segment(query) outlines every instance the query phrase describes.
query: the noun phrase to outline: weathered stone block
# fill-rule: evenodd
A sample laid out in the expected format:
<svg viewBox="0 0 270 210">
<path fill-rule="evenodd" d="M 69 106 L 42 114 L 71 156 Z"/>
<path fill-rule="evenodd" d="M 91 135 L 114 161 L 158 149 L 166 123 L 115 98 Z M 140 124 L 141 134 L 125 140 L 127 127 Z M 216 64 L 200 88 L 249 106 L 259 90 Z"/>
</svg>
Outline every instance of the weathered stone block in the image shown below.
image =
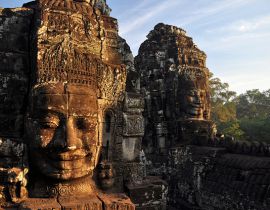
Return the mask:
<svg viewBox="0 0 270 210">
<path fill-rule="evenodd" d="M 140 184 L 133 184 L 127 185 L 128 193 L 129 196 L 132 201 L 136 206 L 137 207 L 142 207 L 149 206 L 157 208 L 158 207 L 164 206 L 164 204 L 166 204 L 167 191 L 168 193 L 167 183 L 163 180 L 162 180 L 157 177 L 148 177 Z"/>
<path fill-rule="evenodd" d="M 0 43 L 1 43 L 0 47 L 0 51 L 5 52 L 11 51 L 20 52 L 26 52 L 26 54 L 29 50 L 28 39 L 29 39 L 28 35 L 8 34 L 0 34 Z"/>
<path fill-rule="evenodd" d="M 6 8 L 0 8 L 0 35 L 1 33 L 1 32 L 5 32 L 17 34 L 21 34 L 28 33 L 30 29 L 30 25 L 31 19 L 33 12 L 31 9 L 25 8 L 12 8 L 14 9 Z"/>
<path fill-rule="evenodd" d="M 25 155 L 26 149 L 26 145 L 20 142 L 12 141 L 11 139 L 3 138 L 0 137 L 0 157 L 23 157 L 21 156 Z"/>
<path fill-rule="evenodd" d="M 88 195 L 90 196 L 78 197 L 78 196 L 60 197 L 58 200 L 58 201 L 61 206 L 61 209 L 68 210 L 70 209 L 75 210 L 80 210 L 84 209 L 91 210 L 103 210 L 102 203 L 100 199 L 99 200 L 96 196 L 92 196 Z"/>
<path fill-rule="evenodd" d="M 28 58 L 26 54 L 21 54 L 13 52 L 9 53 L 0 52 L 0 69 L 1 73 L 10 73 L 15 74 L 15 73 L 20 75 L 21 74 L 26 73 L 29 71 L 28 64 Z"/>
<path fill-rule="evenodd" d="M 14 116 L 4 115 L 0 115 L 0 136 L 3 136 L 11 138 L 20 138 L 22 133 L 23 127 L 23 119 L 22 115 Z"/>
<path fill-rule="evenodd" d="M 144 133 L 144 120 L 142 116 L 140 115 L 133 115 L 125 114 L 124 112 L 123 116 L 124 120 L 123 125 L 123 135 L 126 136 L 142 136 Z"/>
<path fill-rule="evenodd" d="M 22 94 L 26 92 L 27 90 L 27 84 L 28 80 L 26 76 L 21 74 L 2 73 L 1 71 L 0 76 L 0 89 L 2 93 L 16 94 Z M 13 98 L 11 97 L 13 96 L 9 95 L 7 96 Z"/>
<path fill-rule="evenodd" d="M 124 103 L 124 111 L 130 113 L 139 114 L 143 111 L 144 107 L 144 103 L 143 99 L 140 94 L 132 93 L 126 93 Z"/>
<path fill-rule="evenodd" d="M 133 161 L 138 157 L 141 150 L 141 139 L 138 137 L 128 137 L 130 138 L 125 137 L 124 139 L 123 137 L 122 148 L 123 159 L 127 161 Z"/>
<path fill-rule="evenodd" d="M 58 203 L 56 199 L 48 199 L 50 198 L 45 199 L 31 198 L 21 203 L 18 209 L 21 210 L 61 210 L 62 208 L 62 206 Z"/>
<path fill-rule="evenodd" d="M 122 194 L 99 194 L 98 196 L 101 200 L 103 203 L 103 210 L 116 210 L 114 209 L 123 210 L 135 210 L 135 206 L 126 195 Z"/>
</svg>

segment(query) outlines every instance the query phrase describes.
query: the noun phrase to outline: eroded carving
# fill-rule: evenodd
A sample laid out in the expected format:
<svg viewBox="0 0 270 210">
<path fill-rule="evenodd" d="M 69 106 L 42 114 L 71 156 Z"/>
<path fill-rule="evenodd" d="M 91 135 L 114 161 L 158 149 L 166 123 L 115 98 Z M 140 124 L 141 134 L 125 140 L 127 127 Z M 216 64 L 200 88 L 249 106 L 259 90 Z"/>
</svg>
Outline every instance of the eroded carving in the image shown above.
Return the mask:
<svg viewBox="0 0 270 210">
<path fill-rule="evenodd" d="M 210 97 L 207 72 L 200 69 L 192 68 L 184 68 L 179 68 L 179 79 L 178 96 L 178 100 L 180 111 L 180 117 L 185 119 L 204 120 L 209 120 L 210 116 Z"/>
</svg>

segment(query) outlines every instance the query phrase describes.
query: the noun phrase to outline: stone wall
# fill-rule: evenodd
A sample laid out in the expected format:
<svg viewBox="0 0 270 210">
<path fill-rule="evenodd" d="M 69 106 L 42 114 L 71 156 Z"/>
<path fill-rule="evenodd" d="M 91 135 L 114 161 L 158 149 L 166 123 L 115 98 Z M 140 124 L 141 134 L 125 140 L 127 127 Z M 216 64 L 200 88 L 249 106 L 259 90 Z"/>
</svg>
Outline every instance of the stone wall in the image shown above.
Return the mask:
<svg viewBox="0 0 270 210">
<path fill-rule="evenodd" d="M 29 9 L 24 8 L 12 9 L 0 9 L 0 74 L 0 95 L 1 99 L 0 110 L 0 136 L 4 136 L 18 140 L 21 140 L 23 125 L 23 113 L 25 109 L 24 105 L 28 91 L 28 85 L 30 69 L 29 60 L 29 38 L 31 18 L 33 12 Z"/>
<path fill-rule="evenodd" d="M 259 157 L 255 156 L 234 154 L 230 153 L 224 148 L 197 146 L 183 146 L 185 147 L 171 148 L 169 155 L 168 168 L 169 178 L 169 204 L 177 209 L 203 209 L 207 210 L 214 209 L 233 209 L 237 210 L 252 209 L 265 210 L 269 208 L 270 190 L 270 159 L 267 157 Z"/>
<path fill-rule="evenodd" d="M 29 48 L 29 39 L 31 19 L 33 14 L 32 10 L 24 8 L 10 9 L 6 9 L 0 8 L 0 102 L 0 178 L 0 203 L 5 203 L 5 201 L 10 201 L 17 202 L 23 199 L 27 196 L 26 186 L 27 184 L 26 175 L 28 171 L 28 166 L 26 145 L 23 142 L 24 115 L 25 109 L 25 103 L 27 100 L 29 75 L 30 73 Z"/>
</svg>

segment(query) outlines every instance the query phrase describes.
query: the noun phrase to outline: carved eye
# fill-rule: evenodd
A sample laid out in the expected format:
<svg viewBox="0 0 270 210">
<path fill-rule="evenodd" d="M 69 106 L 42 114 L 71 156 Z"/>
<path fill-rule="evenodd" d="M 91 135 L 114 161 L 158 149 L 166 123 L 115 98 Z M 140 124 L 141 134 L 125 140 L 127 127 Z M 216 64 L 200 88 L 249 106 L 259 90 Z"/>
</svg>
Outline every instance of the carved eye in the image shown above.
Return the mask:
<svg viewBox="0 0 270 210">
<path fill-rule="evenodd" d="M 53 122 L 40 121 L 39 123 L 41 128 L 44 129 L 55 129 L 59 126 L 55 123 Z"/>
<path fill-rule="evenodd" d="M 50 114 L 41 114 L 38 118 L 37 120 L 39 124 L 40 128 L 45 129 L 56 129 L 59 125 L 60 121 L 58 117 Z"/>
<path fill-rule="evenodd" d="M 81 130 L 83 130 L 87 129 L 87 122 L 82 118 L 78 118 L 76 121 L 76 127 Z"/>
<path fill-rule="evenodd" d="M 96 126 L 96 124 L 85 118 L 77 118 L 76 123 L 77 128 L 81 130 L 94 130 Z"/>
<path fill-rule="evenodd" d="M 76 121 L 76 125 L 78 129 L 83 130 L 88 130 L 91 126 L 90 122 L 86 119 L 82 118 L 78 118 Z"/>
</svg>

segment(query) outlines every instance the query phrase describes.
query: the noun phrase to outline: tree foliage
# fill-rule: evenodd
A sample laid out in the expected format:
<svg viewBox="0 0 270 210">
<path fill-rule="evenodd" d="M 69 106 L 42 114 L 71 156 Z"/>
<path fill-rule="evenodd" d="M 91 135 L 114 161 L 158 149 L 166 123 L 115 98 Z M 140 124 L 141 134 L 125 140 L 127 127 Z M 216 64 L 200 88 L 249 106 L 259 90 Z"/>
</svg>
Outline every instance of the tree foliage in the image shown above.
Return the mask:
<svg viewBox="0 0 270 210">
<path fill-rule="evenodd" d="M 217 125 L 219 132 L 228 135 L 233 136 L 238 139 L 242 139 L 256 141 L 262 141 L 270 143 L 270 89 L 265 91 L 261 91 L 257 89 L 249 90 L 245 93 L 238 96 L 234 91 L 230 91 L 228 83 L 222 83 L 220 79 L 211 77 L 210 80 L 211 95 L 212 115 L 212 119 Z"/>
<path fill-rule="evenodd" d="M 265 118 L 270 115 L 270 89 L 266 91 L 262 92 L 261 92 L 257 89 L 253 89 L 255 90 L 248 90 L 245 94 L 241 94 L 237 99 L 237 117 L 240 118 L 247 118 L 251 119 L 258 118 Z"/>
<path fill-rule="evenodd" d="M 258 117 L 256 118 L 250 119 L 246 118 L 242 118 L 240 122 L 240 126 L 243 130 L 245 133 L 245 139 L 247 140 L 263 142 L 267 142 L 270 143 L 270 120 L 269 116 L 268 118 L 266 118 Z"/>
</svg>

